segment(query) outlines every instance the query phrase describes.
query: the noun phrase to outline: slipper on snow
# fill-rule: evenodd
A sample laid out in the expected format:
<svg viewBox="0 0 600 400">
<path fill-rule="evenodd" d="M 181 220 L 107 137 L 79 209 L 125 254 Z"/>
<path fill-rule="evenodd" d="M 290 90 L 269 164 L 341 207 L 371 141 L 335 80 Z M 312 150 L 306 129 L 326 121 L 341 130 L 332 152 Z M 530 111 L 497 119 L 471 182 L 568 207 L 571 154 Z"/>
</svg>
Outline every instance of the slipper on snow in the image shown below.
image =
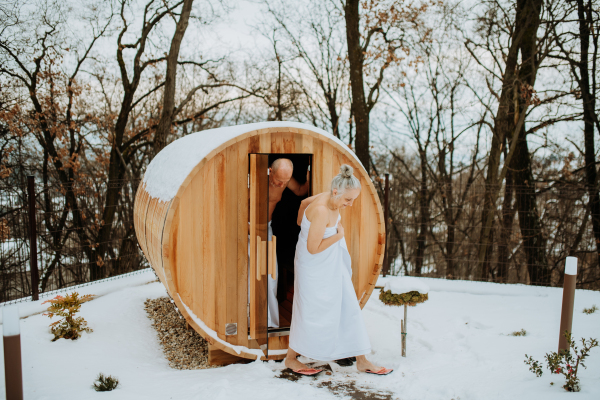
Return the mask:
<svg viewBox="0 0 600 400">
<path fill-rule="evenodd" d="M 392 370 L 394 369 L 387 369 L 383 367 L 376 371 L 375 371 L 368 369 L 364 371 L 369 374 L 383 375 L 387 375 L 394 371 Z"/>
<path fill-rule="evenodd" d="M 315 376 L 322 372 L 323 372 L 323 370 L 311 369 L 313 368 L 309 369 L 306 369 L 292 370 L 292 372 L 298 375 L 309 376 Z"/>
<path fill-rule="evenodd" d="M 335 363 L 343 367 L 344 367 L 352 366 L 355 360 L 356 361 L 355 357 L 350 357 L 352 358 L 345 358 L 337 360 L 334 360 Z"/>
</svg>

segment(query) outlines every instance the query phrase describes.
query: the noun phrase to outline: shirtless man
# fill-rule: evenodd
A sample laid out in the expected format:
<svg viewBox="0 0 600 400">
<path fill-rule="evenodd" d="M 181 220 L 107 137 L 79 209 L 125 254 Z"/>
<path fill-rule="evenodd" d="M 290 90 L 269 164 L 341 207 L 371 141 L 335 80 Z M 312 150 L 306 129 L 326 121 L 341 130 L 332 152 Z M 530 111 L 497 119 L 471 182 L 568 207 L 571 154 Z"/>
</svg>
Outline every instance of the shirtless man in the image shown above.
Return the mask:
<svg viewBox="0 0 600 400">
<path fill-rule="evenodd" d="M 286 188 L 290 189 L 296 196 L 303 196 L 308 193 L 309 188 L 308 173 L 306 183 L 302 185 L 292 176 L 293 172 L 293 164 L 290 159 L 280 158 L 274 161 L 269 169 L 269 211 L 268 240 L 272 240 L 272 232 L 271 221 L 274 210 L 282 198 L 283 193 Z M 279 275 L 278 265 L 276 260 L 276 280 L 269 275 L 268 280 L 268 327 L 279 327 L 279 308 L 277 300 L 277 283 Z"/>
<path fill-rule="evenodd" d="M 277 203 L 281 200 L 283 192 L 287 186 L 296 196 L 301 197 L 308 193 L 309 188 L 308 173 L 307 176 L 307 181 L 302 185 L 292 176 L 293 172 L 293 165 L 290 159 L 280 158 L 274 161 L 269 169 L 269 221 L 271 221 L 272 215 Z"/>
</svg>

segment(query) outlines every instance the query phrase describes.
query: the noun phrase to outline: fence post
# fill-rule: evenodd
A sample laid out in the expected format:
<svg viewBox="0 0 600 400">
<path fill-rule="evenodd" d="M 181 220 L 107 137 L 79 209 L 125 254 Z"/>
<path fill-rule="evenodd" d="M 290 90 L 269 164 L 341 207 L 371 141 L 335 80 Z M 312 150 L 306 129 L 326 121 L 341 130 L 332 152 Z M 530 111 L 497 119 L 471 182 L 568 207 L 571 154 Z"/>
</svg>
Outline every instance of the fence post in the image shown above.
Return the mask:
<svg viewBox="0 0 600 400">
<path fill-rule="evenodd" d="M 385 244 L 384 248 L 383 271 L 384 278 L 389 273 L 388 250 L 387 252 L 388 246 L 388 241 L 389 235 L 388 231 L 389 207 L 389 173 L 386 173 L 385 176 L 384 202 L 384 209 L 385 231 Z"/>
<path fill-rule="evenodd" d="M 30 250 L 30 271 L 31 275 L 32 297 L 34 301 L 39 299 L 39 276 L 37 254 L 37 230 L 35 208 L 35 195 L 34 176 L 27 176 L 28 186 L 29 218 L 29 228 Z"/>
<path fill-rule="evenodd" d="M 6 400 L 23 400 L 22 366 L 21 355 L 20 324 L 18 307 L 15 305 L 13 306 L 5 306 L 3 310 L 3 338 L 4 356 L 5 378 Z"/>
<path fill-rule="evenodd" d="M 570 343 L 567 343 L 566 337 L 564 335 L 566 330 L 571 334 L 572 330 L 572 326 L 574 302 L 575 291 L 576 287 L 577 265 L 577 257 L 567 257 L 565 263 L 565 270 L 563 290 L 563 294 L 561 315 L 558 352 L 565 350 L 570 351 Z"/>
</svg>

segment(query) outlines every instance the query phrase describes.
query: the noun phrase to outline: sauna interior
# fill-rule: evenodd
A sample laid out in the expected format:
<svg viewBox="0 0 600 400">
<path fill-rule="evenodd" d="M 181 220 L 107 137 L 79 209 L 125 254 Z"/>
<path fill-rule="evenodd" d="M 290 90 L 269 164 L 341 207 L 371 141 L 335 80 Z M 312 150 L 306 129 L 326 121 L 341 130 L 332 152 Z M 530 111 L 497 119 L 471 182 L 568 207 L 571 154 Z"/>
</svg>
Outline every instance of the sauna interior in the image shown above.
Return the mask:
<svg viewBox="0 0 600 400">
<path fill-rule="evenodd" d="M 307 180 L 308 173 L 309 183 L 308 194 L 301 196 L 296 196 L 290 189 L 285 189 L 280 200 L 273 211 L 271 222 L 273 234 L 277 238 L 276 245 L 276 254 L 278 269 L 277 296 L 279 311 L 279 328 L 268 327 L 269 333 L 278 332 L 283 335 L 289 332 L 292 311 L 294 279 L 294 256 L 300 228 L 297 224 L 298 211 L 302 200 L 312 195 L 310 180 L 310 169 L 312 154 L 268 154 L 268 161 L 269 167 L 276 159 L 286 158 L 293 162 L 293 177 L 300 185 L 304 185 Z"/>
</svg>

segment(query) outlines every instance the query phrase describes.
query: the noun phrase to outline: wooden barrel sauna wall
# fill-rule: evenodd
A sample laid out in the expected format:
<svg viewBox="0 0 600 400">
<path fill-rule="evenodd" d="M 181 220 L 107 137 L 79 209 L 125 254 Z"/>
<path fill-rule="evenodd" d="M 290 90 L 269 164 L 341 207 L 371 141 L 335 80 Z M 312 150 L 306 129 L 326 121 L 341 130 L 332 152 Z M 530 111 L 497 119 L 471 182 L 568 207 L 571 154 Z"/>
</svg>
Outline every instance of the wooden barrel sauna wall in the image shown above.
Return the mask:
<svg viewBox="0 0 600 400">
<path fill-rule="evenodd" d="M 215 348 L 235 356 L 251 359 L 283 359 L 287 348 L 288 336 L 267 334 L 265 326 L 259 328 L 268 345 L 268 353 L 250 330 L 252 306 L 267 308 L 263 297 L 249 298 L 249 279 L 253 279 L 254 270 L 249 271 L 249 231 L 251 195 L 250 180 L 251 154 L 310 154 L 312 161 L 310 172 L 312 195 L 329 190 L 331 181 L 343 163 L 351 165 L 362 185 L 362 192 L 353 205 L 340 212 L 352 261 L 352 281 L 362 309 L 370 296 L 381 269 L 385 236 L 382 208 L 373 183 L 353 152 L 338 139 L 318 128 L 305 124 L 286 122 L 268 122 L 201 131 L 175 141 L 163 149 L 150 163 L 136 194 L 134 216 L 136 234 L 143 252 L 187 322 Z"/>
</svg>

